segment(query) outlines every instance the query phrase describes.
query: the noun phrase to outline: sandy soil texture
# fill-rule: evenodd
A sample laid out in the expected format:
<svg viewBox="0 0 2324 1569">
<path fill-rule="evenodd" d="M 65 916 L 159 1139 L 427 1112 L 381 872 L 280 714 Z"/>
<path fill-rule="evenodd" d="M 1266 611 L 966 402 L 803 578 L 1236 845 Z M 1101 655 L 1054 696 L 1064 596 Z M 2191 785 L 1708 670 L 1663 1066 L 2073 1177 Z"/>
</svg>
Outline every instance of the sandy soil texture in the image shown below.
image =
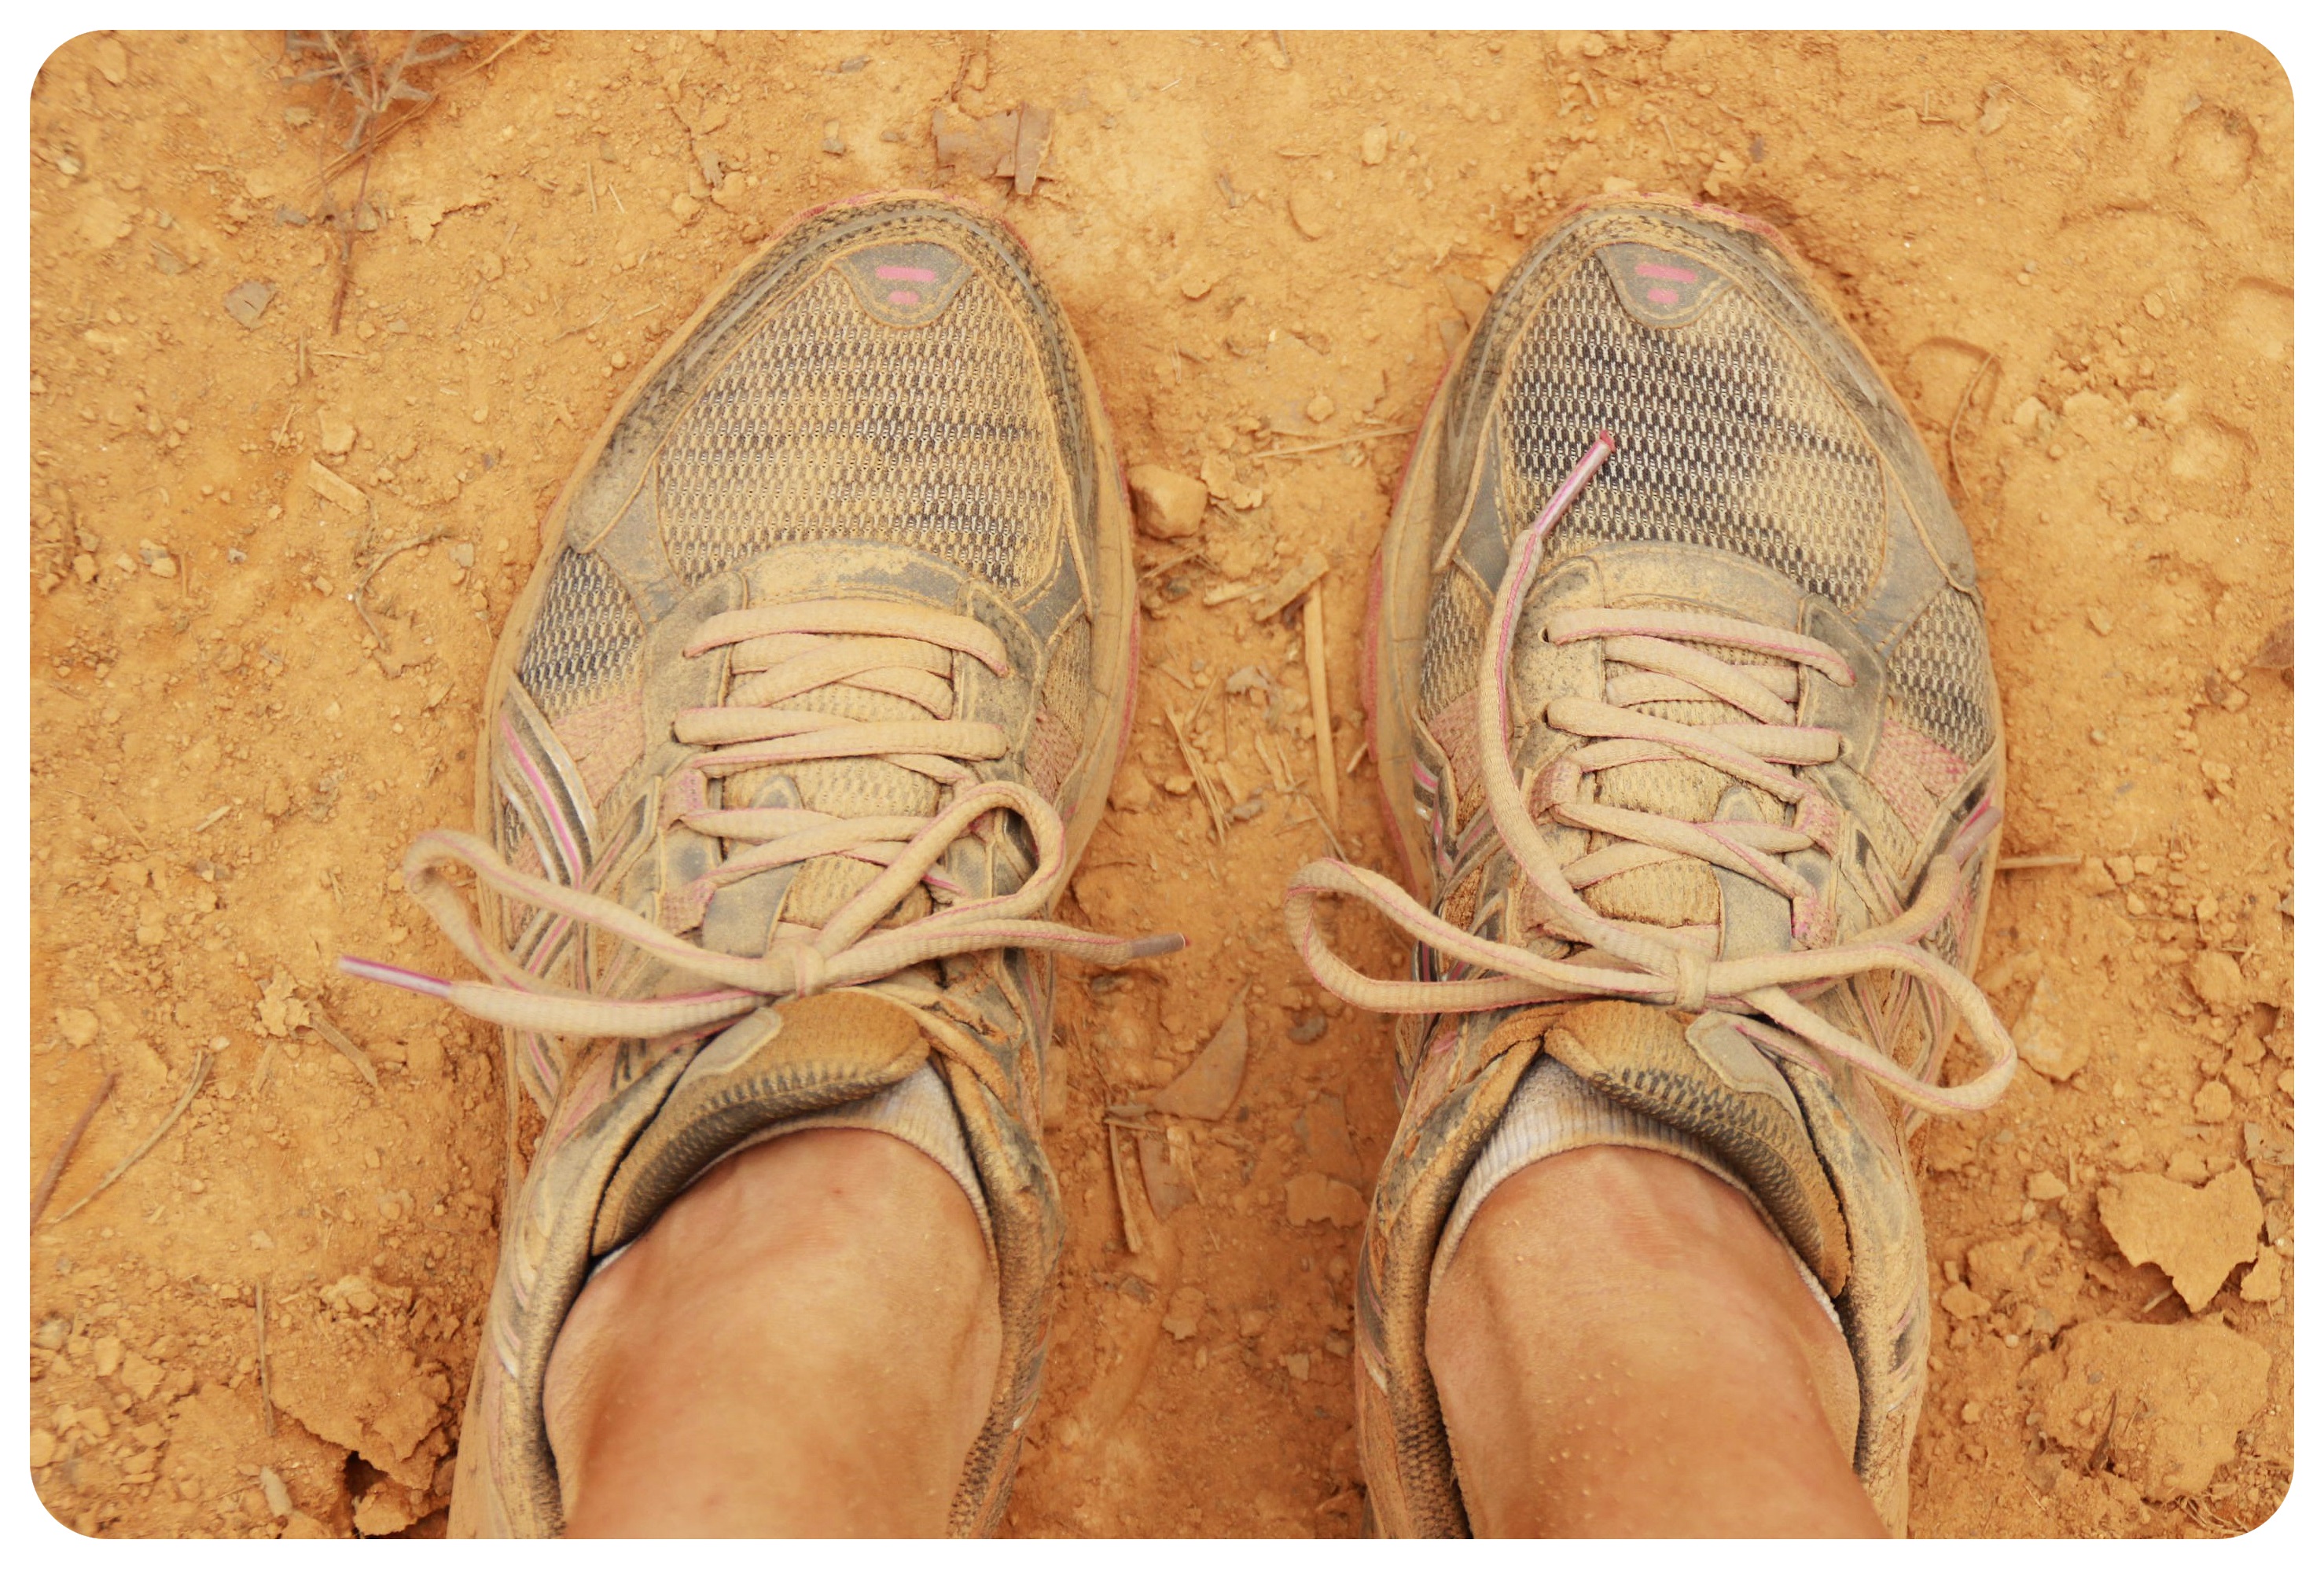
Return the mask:
<svg viewBox="0 0 2324 1569">
<path fill-rule="evenodd" d="M 1919 1133 L 1940 1323 L 1912 1524 L 1921 1535 L 2217 1535 L 2250 1528 L 2282 1499 L 2292 1455 L 2292 95 L 2273 59 L 2235 35 L 1733 36 L 1608 32 L 1508 36 L 494 35 L 411 69 L 369 158 L 344 156 L 354 109 L 272 33 L 82 36 L 49 60 L 32 95 L 32 1177 L 110 1083 L 32 1239 L 30 1405 L 38 1492 L 75 1529 L 118 1537 L 438 1532 L 503 1194 L 504 1085 L 491 1037 L 428 1003 L 337 975 L 341 951 L 452 969 L 395 871 L 416 830 L 466 821 L 480 678 L 552 496 L 605 410 L 712 284 L 799 208 L 870 189 L 936 185 L 1001 210 L 1028 240 L 1093 352 L 1130 461 L 1201 476 L 1215 499 L 1192 538 L 1144 540 L 1147 659 L 1132 754 L 1065 910 L 1113 930 L 1182 926 L 1193 950 L 1122 976 L 1067 975 L 1051 1140 L 1073 1224 L 1049 1380 L 1010 1520 L 1020 1534 L 1348 1534 L 1361 1516 L 1350 1426 L 1349 1257 L 1394 1114 L 1387 1028 L 1323 996 L 1288 953 L 1278 909 L 1285 874 L 1323 849 L 1314 725 L 1329 726 L 1347 853 L 1388 866 L 1355 684 L 1365 578 L 1415 421 L 1489 289 L 1572 200 L 1632 188 L 1710 198 L 1771 219 L 1831 282 L 1914 414 L 1978 545 L 2013 755 L 2002 877 L 1982 974 L 2029 1063 L 1999 1108 Z M 1245 997 L 1250 1061 L 1236 1112 L 1157 1159 L 1190 1194 L 1127 1251 L 1102 1108 L 1176 1075 Z M 1323 557 L 1329 712 L 1314 710 L 1298 627 L 1253 611 L 1310 551 Z M 1016 110 L 1037 167 L 994 178 L 971 157 Z M 1261 808 L 1214 828 L 1194 772 Z M 1351 918 L 1357 957 L 1388 974 L 1389 937 Z M 973 143 L 962 168 L 939 167 L 936 114 Z M 85 1208 L 80 1200 L 166 1123 L 157 1143 Z"/>
</svg>

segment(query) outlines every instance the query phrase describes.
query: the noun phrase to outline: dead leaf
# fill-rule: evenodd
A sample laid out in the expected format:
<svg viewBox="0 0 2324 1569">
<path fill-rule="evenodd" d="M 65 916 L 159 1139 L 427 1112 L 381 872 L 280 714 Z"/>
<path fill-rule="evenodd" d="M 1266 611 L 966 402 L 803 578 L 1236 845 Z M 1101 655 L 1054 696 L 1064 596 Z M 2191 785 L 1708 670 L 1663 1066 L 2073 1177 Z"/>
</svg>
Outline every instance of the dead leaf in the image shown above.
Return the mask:
<svg viewBox="0 0 2324 1569">
<path fill-rule="evenodd" d="M 254 329 L 277 291 L 275 285 L 254 279 L 239 284 L 225 297 L 225 308 L 230 316 L 247 329 Z"/>
<path fill-rule="evenodd" d="M 1052 111 L 1020 104 L 1014 148 L 1014 167 L 1011 171 L 1016 194 L 1028 197 L 1035 190 L 1040 167 L 1048 147 L 1053 119 Z"/>
<path fill-rule="evenodd" d="M 1246 987 L 1238 992 L 1219 1029 L 1196 1059 L 1150 1101 L 1155 1110 L 1165 1113 L 1215 1121 L 1231 1109 L 1240 1086 L 1247 1064 L 1249 1036 Z"/>
<path fill-rule="evenodd" d="M 1140 1173 L 1157 1220 L 1167 1220 L 1173 1213 L 1197 1200 L 1187 1173 L 1181 1169 L 1174 1142 L 1159 1131 L 1138 1134 Z"/>
<path fill-rule="evenodd" d="M 1261 623 L 1277 615 L 1312 587 L 1329 569 L 1328 561 L 1320 552 L 1309 551 L 1273 588 L 1253 602 L 1254 619 Z"/>
</svg>

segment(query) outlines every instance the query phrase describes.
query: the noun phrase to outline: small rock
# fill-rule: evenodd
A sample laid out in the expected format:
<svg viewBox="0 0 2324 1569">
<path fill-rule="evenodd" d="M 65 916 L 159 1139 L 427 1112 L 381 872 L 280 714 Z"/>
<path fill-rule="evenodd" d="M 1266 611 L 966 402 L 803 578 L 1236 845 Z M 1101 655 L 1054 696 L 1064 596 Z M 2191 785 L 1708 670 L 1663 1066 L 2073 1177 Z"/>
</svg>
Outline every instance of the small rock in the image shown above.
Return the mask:
<svg viewBox="0 0 2324 1569">
<path fill-rule="evenodd" d="M 282 115 L 285 124 L 294 127 L 302 127 L 313 123 L 315 116 L 312 108 L 302 106 L 285 108 Z"/>
<path fill-rule="evenodd" d="M 1142 769 L 1134 763 L 1125 763 L 1118 771 L 1109 793 L 1109 804 L 1117 810 L 1140 813 L 1149 808 L 1154 799 L 1154 788 Z"/>
<path fill-rule="evenodd" d="M 1307 1172 L 1290 1178 L 1286 1186 L 1286 1212 L 1289 1223 L 1301 1226 L 1325 1221 L 1343 1230 L 1361 1224 L 1368 1208 L 1363 1195 L 1346 1183 L 1327 1177 L 1319 1172 Z"/>
<path fill-rule="evenodd" d="M 45 1428 L 35 1426 L 30 1432 L 29 1451 L 29 1461 L 32 1468 L 37 1470 L 48 1466 L 54 1458 L 56 1444 L 55 1436 Z"/>
<path fill-rule="evenodd" d="M 1286 1031 L 1287 1038 L 1296 1044 L 1308 1045 L 1322 1038 L 1328 1027 L 1328 1019 L 1321 1013 L 1312 1013 L 1295 1021 Z"/>
<path fill-rule="evenodd" d="M 1174 540 L 1191 536 L 1199 530 L 1210 494 L 1204 483 L 1159 466 L 1143 465 L 1130 468 L 1127 476 L 1139 529 L 1153 539 Z"/>
<path fill-rule="evenodd" d="M 1255 1338 L 1264 1332 L 1269 1315 L 1263 1310 L 1255 1308 L 1243 1310 L 1238 1316 L 1237 1324 L 1238 1333 L 1244 1338 Z"/>
<path fill-rule="evenodd" d="M 67 1008 L 57 1011 L 56 1019 L 59 1029 L 69 1046 L 77 1048 L 91 1045 L 98 1035 L 99 1022 L 97 1016 L 88 1009 Z"/>
<path fill-rule="evenodd" d="M 702 210 L 702 203 L 688 192 L 681 191 L 673 196 L 670 205 L 670 212 L 681 225 L 691 223 Z"/>
<path fill-rule="evenodd" d="M 1293 191 L 1288 202 L 1290 216 L 1298 231 L 1311 240 L 1323 238 L 1328 228 L 1328 210 L 1321 194 L 1303 185 Z"/>
<path fill-rule="evenodd" d="M 259 1481 L 270 1509 L 278 1518 L 288 1518 L 296 1511 L 287 1487 L 274 1469 L 270 1466 L 261 1468 Z"/>
<path fill-rule="evenodd" d="M 345 413 L 337 410 L 326 409 L 319 411 L 318 417 L 321 451 L 335 457 L 344 456 L 353 446 L 356 434 L 355 427 Z"/>
<path fill-rule="evenodd" d="M 1172 796 L 1184 797 L 1192 791 L 1194 786 L 1193 776 L 1183 773 L 1176 773 L 1167 777 L 1163 782 L 1163 789 Z"/>
<path fill-rule="evenodd" d="M 121 1381 L 139 1401 L 150 1399 L 162 1380 L 163 1371 L 160 1365 L 133 1352 L 124 1355 L 121 1369 Z"/>
<path fill-rule="evenodd" d="M 322 1297 L 325 1303 L 357 1315 L 367 1315 L 377 1311 L 379 1297 L 372 1282 L 365 1276 L 346 1275 L 323 1291 Z"/>
<path fill-rule="evenodd" d="M 283 1540 L 310 1540 L 333 1539 L 334 1534 L 325 1525 L 303 1512 L 294 1512 L 286 1523 L 282 1534 Z"/>
<path fill-rule="evenodd" d="M 2199 1190 L 2149 1173 L 2128 1173 L 2099 1196 L 2100 1221 L 2127 1261 L 2135 1265 L 2154 1262 L 2164 1270 L 2191 1313 L 2207 1306 L 2235 1266 L 2257 1258 L 2264 1212 L 2249 1169 L 2238 1164 Z"/>
<path fill-rule="evenodd" d="M 1967 1285 L 1956 1282 L 1946 1290 L 1940 1298 L 1941 1304 L 1954 1317 L 1965 1320 L 1982 1316 L 1990 1310 L 1990 1301 L 1971 1289 Z"/>
<path fill-rule="evenodd" d="M 93 52 L 95 62 L 100 73 L 109 85 L 118 87 L 125 82 L 128 67 L 125 47 L 115 37 L 105 37 L 97 41 Z"/>
<path fill-rule="evenodd" d="M 2272 1248 L 2261 1250 L 2260 1256 L 2246 1272 L 2239 1288 L 2239 1295 L 2244 1301 L 2254 1303 L 2269 1303 L 2280 1298 L 2282 1288 L 2282 1267 L 2281 1255 Z"/>
<path fill-rule="evenodd" d="M 1201 479 L 1210 496 L 1232 506 L 1238 511 L 1248 511 L 1259 505 L 1264 498 L 1262 488 L 1243 484 L 1237 475 L 1232 462 L 1222 454 L 1214 453 L 1204 458 L 1201 470 Z"/>
<path fill-rule="evenodd" d="M 827 120 L 825 124 L 821 147 L 825 153 L 835 155 L 844 154 L 847 149 L 842 134 L 840 124 L 837 120 Z"/>
<path fill-rule="evenodd" d="M 2246 1121 L 2243 1129 L 2246 1159 L 2288 1165 L 2293 1162 L 2293 1148 L 2290 1134 L 2263 1123 Z"/>
<path fill-rule="evenodd" d="M 1306 419 L 1312 424 L 1321 425 L 1329 420 L 1336 411 L 1336 403 L 1328 394 L 1319 393 L 1305 405 L 1304 411 Z"/>
<path fill-rule="evenodd" d="M 1388 152 L 1389 139 L 1388 128 L 1383 125 L 1376 125 L 1366 129 L 1362 134 L 1360 145 L 1361 162 L 1368 166 L 1376 166 L 1383 162 Z"/>
<path fill-rule="evenodd" d="M 42 1321 L 31 1338 L 34 1346 L 43 1351 L 55 1352 L 63 1349 L 70 1334 L 70 1322 L 60 1316 L 51 1316 Z"/>
<path fill-rule="evenodd" d="M 2208 1007 L 2216 1012 L 2229 1012 L 2241 1008 L 2246 998 L 2246 980 L 2234 956 L 2211 948 L 2197 954 L 2188 966 L 2188 977 L 2190 987 Z"/>
<path fill-rule="evenodd" d="M 414 1522 L 402 1489 L 383 1483 L 373 1488 L 357 1505 L 355 1513 L 355 1527 L 360 1535 L 367 1537 L 387 1536 L 407 1528 Z"/>
<path fill-rule="evenodd" d="M 242 282 L 225 296 L 225 309 L 233 318 L 247 329 L 254 329 L 277 291 L 273 284 L 254 280 Z"/>
<path fill-rule="evenodd" d="M 1294 1380 L 1305 1381 L 1310 1378 L 1312 1365 L 1312 1356 L 1305 1352 L 1286 1354 L 1281 1360 L 1281 1364 Z"/>
<path fill-rule="evenodd" d="M 2230 1120 L 2235 1110 L 2232 1093 L 2224 1082 L 2213 1080 L 2204 1084 L 2192 1097 L 2192 1110 L 2198 1121 L 2206 1123 L 2219 1123 Z"/>
<path fill-rule="evenodd" d="M 2069 1191 L 2067 1185 L 2052 1172 L 2044 1170 L 2034 1173 L 2028 1180 L 2026 1187 L 2027 1196 L 2037 1202 L 2050 1202 L 2064 1197 Z"/>
<path fill-rule="evenodd" d="M 1183 1342 L 1196 1333 L 1206 1299 L 1204 1291 L 1192 1287 L 1180 1287 L 1171 1297 L 1161 1327 L 1176 1340 Z"/>
<path fill-rule="evenodd" d="M 2062 1081 L 2071 1077 L 2089 1059 L 2090 1046 L 2088 1036 L 2062 1018 L 2064 1009 L 2048 975 L 2044 974 L 2035 981 L 2031 997 L 2012 1029 L 2019 1057 L 2047 1078 Z"/>
<path fill-rule="evenodd" d="M 124 1353 L 124 1343 L 116 1336 L 107 1335 L 94 1341 L 95 1371 L 99 1378 L 110 1377 L 120 1369 Z"/>
</svg>

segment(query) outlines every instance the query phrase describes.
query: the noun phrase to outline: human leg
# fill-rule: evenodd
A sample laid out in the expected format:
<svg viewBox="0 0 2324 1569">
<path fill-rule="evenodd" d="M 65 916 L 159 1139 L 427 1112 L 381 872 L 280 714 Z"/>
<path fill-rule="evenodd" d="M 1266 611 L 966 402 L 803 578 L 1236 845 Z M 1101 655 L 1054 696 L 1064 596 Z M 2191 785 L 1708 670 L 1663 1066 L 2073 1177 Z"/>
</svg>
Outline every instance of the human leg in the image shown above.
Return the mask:
<svg viewBox="0 0 2324 1569">
<path fill-rule="evenodd" d="M 907 1536 L 939 1534 L 991 1396 L 1001 1342 L 995 1280 L 978 1220 L 954 1177 L 909 1144 L 872 1131 L 815 1129 L 780 1138 L 734 1156 L 696 1184 L 582 1290 L 556 1343 L 545 1391 L 546 1421 L 563 1486 L 567 1535 Z"/>
<path fill-rule="evenodd" d="M 1881 1525 L 1851 1467 L 1824 1389 L 1854 1380 L 1840 1329 L 1799 1275 L 1785 1247 L 1733 1186 L 1666 1153 L 1600 1145 L 1572 1150 L 1523 1168 L 1481 1204 L 1429 1303 L 1426 1347 L 1472 1528 L 1490 1536 L 1879 1536 Z"/>
</svg>

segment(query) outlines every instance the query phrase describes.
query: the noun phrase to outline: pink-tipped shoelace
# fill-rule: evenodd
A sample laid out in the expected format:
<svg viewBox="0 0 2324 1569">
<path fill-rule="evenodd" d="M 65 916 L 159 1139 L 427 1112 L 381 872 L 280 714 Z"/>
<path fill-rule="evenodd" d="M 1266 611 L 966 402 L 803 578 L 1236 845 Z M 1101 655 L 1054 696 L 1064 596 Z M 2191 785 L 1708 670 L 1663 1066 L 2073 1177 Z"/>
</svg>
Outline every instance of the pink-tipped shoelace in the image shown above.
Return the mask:
<svg viewBox="0 0 2324 1569">
<path fill-rule="evenodd" d="M 1734 618 L 1680 612 L 1581 609 L 1552 614 L 1544 634 L 1556 643 L 1601 639 L 1607 659 L 1633 669 L 1609 681 L 1603 699 L 1556 697 L 1541 716 L 1554 729 L 1587 739 L 1553 760 L 1545 779 L 1515 776 L 1509 735 L 1511 654 L 1521 608 L 1551 531 L 1615 448 L 1612 435 L 1602 432 L 1517 543 L 1494 603 L 1479 669 L 1478 753 L 1487 808 L 1503 844 L 1545 904 L 1537 927 L 1580 950 L 1563 961 L 1471 934 L 1430 911 L 1387 877 L 1335 859 L 1311 862 L 1291 880 L 1285 910 L 1291 940 L 1319 983 L 1351 1003 L 1381 1012 L 1459 1013 L 1600 997 L 1720 1015 L 1765 1050 L 1829 1075 L 1835 1061 L 1855 1068 L 1915 1108 L 1960 1114 L 1993 1104 L 2015 1071 L 2015 1044 L 1973 982 L 1918 943 L 1943 919 L 1961 891 L 1962 866 L 1997 824 L 1997 813 L 1979 813 L 1932 863 L 1910 904 L 1846 942 L 1835 943 L 1831 906 L 1778 856 L 1813 846 L 1833 851 L 1840 808 L 1794 769 L 1835 759 L 1838 734 L 1794 723 L 1803 669 L 1849 686 L 1856 678 L 1838 651 L 1818 639 Z M 1639 866 L 1692 858 L 1751 879 L 1793 900 L 1794 951 L 1720 960 L 1716 927 L 1669 928 L 1600 917 L 1576 890 Z M 1958 1012 L 1984 1064 L 1973 1079 L 1948 1087 L 1909 1069 L 1807 1007 L 1806 1001 L 1849 978 L 1890 971 L 1930 987 Z M 1792 806 L 1792 825 L 1692 821 L 1582 799 L 1585 776 L 1618 765 L 1684 758 L 1704 763 Z M 1334 953 L 1318 930 L 1315 904 L 1326 893 L 1362 900 L 1468 976 L 1393 982 L 1362 974 Z M 1750 723 L 1689 725 L 1632 711 L 1635 704 L 1710 697 L 1752 715 Z M 1539 789 L 1555 819 L 1608 841 L 1563 867 L 1527 806 Z M 1782 664 L 1732 664 L 1703 651 L 1703 645 L 1775 657 Z"/>
<path fill-rule="evenodd" d="M 403 864 L 406 887 L 484 981 L 447 980 L 349 955 L 338 963 L 344 972 L 439 998 L 482 1020 L 521 1029 L 575 1037 L 650 1038 L 701 1029 L 770 1003 L 880 980 L 931 959 L 1001 947 L 1036 948 L 1107 966 L 1177 951 L 1185 940 L 1174 934 L 1119 940 L 1042 918 L 1064 880 L 1065 826 L 1054 805 L 1020 782 L 977 780 L 968 762 L 1005 756 L 1008 738 L 992 724 L 954 718 L 953 658 L 964 654 L 1004 677 L 1010 669 L 1003 644 L 986 626 L 965 615 L 862 601 L 830 600 L 740 610 L 709 617 L 684 652 L 688 659 L 731 646 L 730 689 L 724 705 L 680 712 L 672 734 L 696 750 L 664 785 L 666 819 L 744 846 L 696 882 L 662 892 L 661 916 L 679 931 L 693 929 L 716 886 L 816 856 L 844 855 L 883 869 L 818 928 L 779 921 L 763 957 L 717 954 L 599 894 L 516 871 L 473 834 L 433 829 L 416 840 Z M 603 932 L 702 988 L 644 998 L 604 997 L 555 986 L 527 971 L 479 922 L 445 869 L 465 864 L 483 886 Z M 709 807 L 702 781 L 744 771 L 847 758 L 876 758 L 924 775 L 955 793 L 933 815 L 844 817 L 799 809 L 729 809 Z M 1014 893 L 968 900 L 938 865 L 954 843 L 1000 810 L 1018 814 L 1035 840 L 1034 870 Z M 839 683 L 906 697 L 930 717 L 869 723 L 780 705 L 807 692 Z M 937 906 L 929 913 L 875 930 L 917 886 Z"/>
</svg>

